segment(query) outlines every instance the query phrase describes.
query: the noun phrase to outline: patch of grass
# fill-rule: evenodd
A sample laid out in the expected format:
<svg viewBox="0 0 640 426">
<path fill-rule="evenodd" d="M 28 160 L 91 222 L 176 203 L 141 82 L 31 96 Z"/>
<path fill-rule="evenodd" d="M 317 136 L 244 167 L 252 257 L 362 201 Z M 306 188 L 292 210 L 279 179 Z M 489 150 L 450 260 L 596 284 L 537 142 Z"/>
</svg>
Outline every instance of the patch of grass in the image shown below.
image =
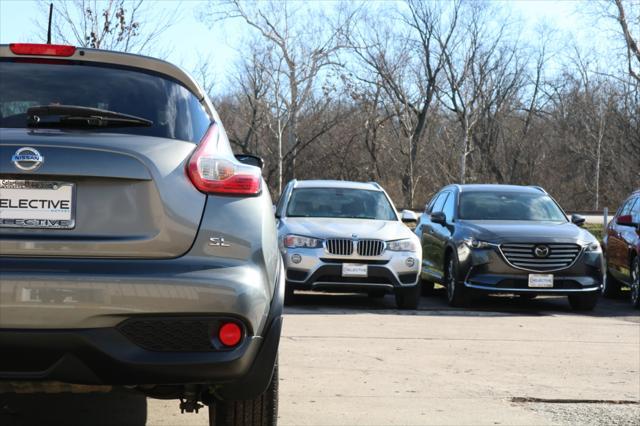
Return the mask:
<svg viewBox="0 0 640 426">
<path fill-rule="evenodd" d="M 598 224 L 588 223 L 584 225 L 584 228 L 594 235 L 598 240 L 598 241 L 602 241 L 603 235 L 603 224 Z"/>
</svg>

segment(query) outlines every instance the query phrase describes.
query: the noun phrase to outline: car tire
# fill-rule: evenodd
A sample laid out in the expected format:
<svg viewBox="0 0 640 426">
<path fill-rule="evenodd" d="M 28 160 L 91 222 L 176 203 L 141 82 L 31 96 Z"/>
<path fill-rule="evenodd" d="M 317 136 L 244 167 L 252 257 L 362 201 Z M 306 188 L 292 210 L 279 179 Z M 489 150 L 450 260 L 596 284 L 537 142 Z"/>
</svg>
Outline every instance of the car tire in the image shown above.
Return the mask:
<svg viewBox="0 0 640 426">
<path fill-rule="evenodd" d="M 249 400 L 219 401 L 214 404 L 209 405 L 209 426 L 273 426 L 277 425 L 278 396 L 278 364 L 276 362 L 270 384 L 266 391 L 255 399 Z"/>
<path fill-rule="evenodd" d="M 284 306 L 290 306 L 294 304 L 296 296 L 295 295 L 294 288 L 286 283 L 285 284 L 285 285 Z"/>
<path fill-rule="evenodd" d="M 578 311 L 590 311 L 594 309 L 599 299 L 600 293 L 596 291 L 580 294 L 573 294 L 568 296 L 569 303 L 572 309 Z"/>
<path fill-rule="evenodd" d="M 630 287 L 631 291 L 631 302 L 633 307 L 638 308 L 640 307 L 640 257 L 636 257 L 632 262 L 631 271 L 631 283 Z"/>
<path fill-rule="evenodd" d="M 421 292 L 421 283 L 422 282 L 418 281 L 417 285 L 409 288 L 396 288 L 395 293 L 396 304 L 399 309 L 406 310 L 417 309 L 419 303 Z"/>
<path fill-rule="evenodd" d="M 470 292 L 464 285 L 464 283 L 460 282 L 457 278 L 458 263 L 455 255 L 451 254 L 447 259 L 445 274 L 445 279 L 447 294 L 447 299 L 450 306 L 457 307 L 465 307 L 470 305 Z"/>
<path fill-rule="evenodd" d="M 421 292 L 422 296 L 430 296 L 434 294 L 434 289 L 435 285 L 434 281 L 422 280 L 421 287 Z"/>
<path fill-rule="evenodd" d="M 617 280 L 610 274 L 608 270 L 605 273 L 602 290 L 602 296 L 609 298 L 615 298 L 621 295 L 621 283 Z"/>
</svg>

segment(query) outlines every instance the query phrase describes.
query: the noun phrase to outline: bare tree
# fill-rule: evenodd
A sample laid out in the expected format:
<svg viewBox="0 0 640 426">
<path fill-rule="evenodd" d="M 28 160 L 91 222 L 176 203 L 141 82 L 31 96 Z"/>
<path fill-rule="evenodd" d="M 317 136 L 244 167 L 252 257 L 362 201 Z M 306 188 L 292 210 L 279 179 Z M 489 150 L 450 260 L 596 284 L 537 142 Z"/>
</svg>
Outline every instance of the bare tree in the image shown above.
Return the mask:
<svg viewBox="0 0 640 426">
<path fill-rule="evenodd" d="M 82 47 L 102 49 L 136 53 L 147 53 L 157 48 L 154 44 L 165 30 L 169 28 L 179 20 L 179 6 L 171 13 L 163 13 L 157 10 L 157 6 L 143 0 L 38 0 L 42 12 L 36 22 L 42 30 L 40 34 L 45 39 L 48 17 L 49 3 L 53 2 L 54 8 L 52 24 L 53 42 L 76 45 Z"/>
<path fill-rule="evenodd" d="M 349 35 L 349 39 L 354 53 L 366 69 L 373 72 L 376 78 L 370 78 L 368 83 L 382 88 L 386 98 L 385 107 L 395 118 L 397 134 L 400 139 L 406 141 L 406 148 L 400 148 L 407 159 L 402 181 L 402 187 L 405 194 L 405 204 L 411 207 L 414 203 L 415 192 L 419 179 L 416 175 L 416 166 L 422 139 L 428 127 L 431 110 L 436 100 L 437 82 L 445 64 L 443 50 L 448 47 L 458 27 L 458 16 L 462 2 L 446 3 L 438 3 L 408 0 L 391 25 L 401 24 L 401 30 L 396 30 L 380 21 L 370 19 L 363 22 L 365 27 Z"/>
<path fill-rule="evenodd" d="M 279 163 L 288 162 L 291 177 L 295 177 L 296 169 L 295 163 L 299 152 L 336 124 L 336 120 L 326 120 L 316 123 L 315 131 L 309 132 L 306 138 L 301 137 L 299 126 L 299 118 L 302 111 L 315 101 L 317 108 L 327 107 L 328 103 L 316 101 L 329 100 L 326 96 L 320 99 L 316 96 L 324 78 L 331 67 L 337 66 L 337 52 L 343 47 L 340 37 L 344 28 L 350 21 L 350 16 L 343 16 L 339 12 L 332 29 L 322 25 L 323 20 L 316 17 L 310 18 L 307 4 L 273 1 L 254 3 L 235 0 L 225 1 L 212 1 L 210 11 L 205 11 L 203 19 L 215 22 L 221 20 L 240 19 L 262 37 L 265 43 L 273 48 L 272 52 L 282 60 L 271 61 L 277 67 L 270 71 L 272 84 L 278 84 L 278 93 L 272 92 L 278 99 L 273 101 L 277 104 L 282 100 L 286 109 L 287 117 L 286 121 L 287 145 L 279 159 Z M 321 10 L 314 10 L 315 15 L 321 14 Z M 280 163 L 279 170 L 284 167 Z"/>
<path fill-rule="evenodd" d="M 615 4 L 617 11 L 616 19 L 620 25 L 621 29 L 627 49 L 628 67 L 629 74 L 640 84 L 640 4 L 636 3 L 634 6 L 630 1 L 626 11 L 623 0 L 612 0 Z M 630 16 L 627 15 L 627 11 L 632 11 Z"/>
</svg>

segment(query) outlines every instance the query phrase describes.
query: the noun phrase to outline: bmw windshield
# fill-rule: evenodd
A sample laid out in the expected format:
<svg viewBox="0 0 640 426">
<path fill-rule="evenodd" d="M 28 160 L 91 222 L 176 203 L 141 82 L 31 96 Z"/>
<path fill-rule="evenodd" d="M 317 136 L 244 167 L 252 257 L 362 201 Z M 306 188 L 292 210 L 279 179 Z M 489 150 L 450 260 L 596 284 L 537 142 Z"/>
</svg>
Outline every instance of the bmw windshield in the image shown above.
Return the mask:
<svg viewBox="0 0 640 426">
<path fill-rule="evenodd" d="M 339 188 L 301 188 L 293 190 L 287 209 L 287 217 L 345 218 L 387 220 L 398 220 L 395 212 L 384 192 L 368 190 Z"/>
<path fill-rule="evenodd" d="M 462 192 L 460 198 L 459 219 L 470 220 L 525 221 L 536 221 L 567 222 L 566 216 L 553 200 L 547 194 L 508 192 Z"/>
</svg>

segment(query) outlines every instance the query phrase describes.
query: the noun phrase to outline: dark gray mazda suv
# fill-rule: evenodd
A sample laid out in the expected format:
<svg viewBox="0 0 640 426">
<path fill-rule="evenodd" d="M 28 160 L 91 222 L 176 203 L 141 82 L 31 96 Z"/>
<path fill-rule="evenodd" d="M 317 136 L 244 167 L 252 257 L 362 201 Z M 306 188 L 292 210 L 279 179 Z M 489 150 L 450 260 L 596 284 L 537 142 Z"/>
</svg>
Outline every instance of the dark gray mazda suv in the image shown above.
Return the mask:
<svg viewBox="0 0 640 426">
<path fill-rule="evenodd" d="M 468 304 L 474 292 L 518 294 L 526 299 L 543 294 L 568 296 L 571 306 L 577 310 L 592 310 L 596 305 L 602 283 L 604 268 L 601 248 L 595 237 L 581 227 L 585 218 L 575 215 L 570 222 L 560 207 L 543 189 L 536 187 L 501 185 L 452 185 L 444 188 L 428 203 L 414 232 L 420 237 L 423 248 L 422 277 L 424 290 L 431 290 L 435 281 L 447 287 L 447 295 L 450 305 L 461 306 Z"/>
<path fill-rule="evenodd" d="M 275 425 L 277 406 L 277 358 L 284 291 L 284 276 L 269 192 L 253 157 L 234 157 L 221 122 L 204 92 L 186 73 L 171 64 L 147 57 L 67 46 L 18 44 L 0 46 L 0 392 L 20 390 L 81 392 L 121 385 L 153 397 L 181 399 L 180 409 L 190 412 L 208 404 L 211 424 Z"/>
</svg>

